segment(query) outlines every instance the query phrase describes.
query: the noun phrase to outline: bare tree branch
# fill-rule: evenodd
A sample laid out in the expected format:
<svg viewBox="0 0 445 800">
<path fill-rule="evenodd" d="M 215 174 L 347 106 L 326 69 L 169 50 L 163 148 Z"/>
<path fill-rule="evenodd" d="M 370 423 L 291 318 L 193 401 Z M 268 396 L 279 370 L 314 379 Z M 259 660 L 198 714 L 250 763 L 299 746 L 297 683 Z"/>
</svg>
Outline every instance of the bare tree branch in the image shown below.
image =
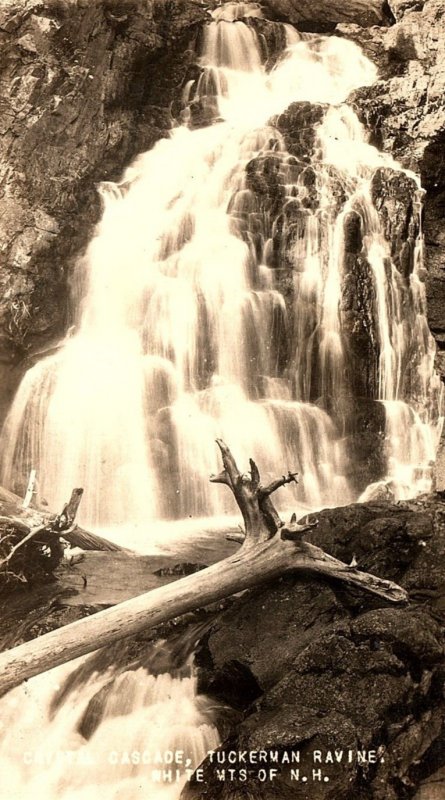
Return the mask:
<svg viewBox="0 0 445 800">
<path fill-rule="evenodd" d="M 297 479 L 298 473 L 292 473 L 289 471 L 287 475 L 280 478 L 272 482 L 269 486 L 265 487 L 261 487 L 260 494 L 265 497 L 270 495 L 275 492 L 280 488 L 292 482 L 298 484 L 298 480 Z"/>
<path fill-rule="evenodd" d="M 46 533 L 55 533 L 59 534 L 63 532 L 69 533 L 72 529 L 75 518 L 83 493 L 83 489 L 74 489 L 69 503 L 65 505 L 60 515 L 56 516 L 52 522 L 46 523 L 35 528 L 31 529 L 21 520 L 13 520 L 14 524 L 22 530 L 27 530 L 28 534 L 14 546 L 11 549 L 7 556 L 0 561 L 0 568 L 11 561 L 14 557 L 19 549 L 37 536 Z M 0 521 L 7 520 L 11 524 L 11 518 L 0 517 Z"/>
</svg>

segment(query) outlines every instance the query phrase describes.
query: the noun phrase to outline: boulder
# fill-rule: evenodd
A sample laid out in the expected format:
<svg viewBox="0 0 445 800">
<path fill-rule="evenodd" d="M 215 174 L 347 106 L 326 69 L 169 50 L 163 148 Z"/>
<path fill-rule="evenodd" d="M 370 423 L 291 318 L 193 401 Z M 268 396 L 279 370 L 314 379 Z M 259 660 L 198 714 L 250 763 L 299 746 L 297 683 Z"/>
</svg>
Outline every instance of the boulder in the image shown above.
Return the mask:
<svg viewBox="0 0 445 800">
<path fill-rule="evenodd" d="M 445 584 L 441 565 L 445 554 L 444 506 L 439 496 L 411 504 L 370 503 L 320 512 L 320 526 L 308 538 L 345 561 L 355 556 L 360 567 L 399 581 L 411 594 L 408 608 L 390 608 L 332 584 L 307 576 L 306 580 L 289 577 L 241 596 L 213 622 L 201 642 L 197 660 L 200 689 L 243 712 L 243 719 L 233 724 L 219 750 L 219 769 L 231 753 L 233 776 L 219 781 L 211 758 L 204 761 L 204 782 L 190 781 L 180 800 L 239 800 L 250 797 L 261 800 L 403 800 L 443 764 L 442 727 L 445 711 L 443 695 L 443 640 L 441 627 L 445 619 Z M 246 778 L 242 777 L 243 751 L 277 752 L 280 761 L 266 765 L 278 769 L 272 781 L 260 776 L 264 763 L 248 765 Z M 356 757 L 332 764 L 325 756 L 330 751 L 358 751 L 373 752 L 371 760 L 359 763 Z M 315 751 L 322 753 L 321 780 L 312 776 Z M 284 753 L 300 752 L 300 764 L 283 763 Z M 298 767 L 300 779 L 291 776 L 291 767 Z"/>
<path fill-rule="evenodd" d="M 313 30 L 320 32 L 332 29 L 337 23 L 346 22 L 355 23 L 364 27 L 371 25 L 387 25 L 392 21 L 393 16 L 385 0 L 312 0 L 265 0 L 264 4 L 267 9 L 271 11 L 279 18 L 297 25 L 300 29 Z"/>
</svg>

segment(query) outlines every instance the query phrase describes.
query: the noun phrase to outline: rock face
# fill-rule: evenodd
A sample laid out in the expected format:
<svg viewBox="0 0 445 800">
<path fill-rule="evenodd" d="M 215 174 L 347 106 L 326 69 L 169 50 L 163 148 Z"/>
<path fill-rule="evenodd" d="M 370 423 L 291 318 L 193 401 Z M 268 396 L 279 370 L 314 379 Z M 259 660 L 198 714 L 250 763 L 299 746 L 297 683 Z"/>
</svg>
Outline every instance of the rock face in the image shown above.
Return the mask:
<svg viewBox="0 0 445 800">
<path fill-rule="evenodd" d="M 287 578 L 241 597 L 215 621 L 201 643 L 197 658 L 201 689 L 242 712 L 243 719 L 221 747 L 221 752 L 252 750 L 279 751 L 300 751 L 300 775 L 312 776 L 314 751 L 359 749 L 378 752 L 375 764 L 342 763 L 317 765 L 329 780 L 291 780 L 289 764 L 280 766 L 275 781 L 262 782 L 258 771 L 264 764 L 250 765 L 247 779 L 216 780 L 215 763 L 204 762 L 205 783 L 192 783 L 183 793 L 182 800 L 240 800 L 245 798 L 286 800 L 401 800 L 412 796 L 416 786 L 444 763 L 433 754 L 440 752 L 441 732 L 445 711 L 443 696 L 443 623 L 445 619 L 445 583 L 441 566 L 445 553 L 445 506 L 439 497 L 410 505 L 362 505 L 322 512 L 319 528 L 309 539 L 347 562 L 355 555 L 360 567 L 399 582 L 409 591 L 410 605 L 406 608 L 383 607 L 363 595 L 353 595 L 331 582 Z M 236 770 L 245 766 L 238 758 L 230 766 Z"/>
<path fill-rule="evenodd" d="M 421 11 L 425 4 L 425 0 L 389 0 L 388 5 L 396 20 L 402 19 L 405 14 L 410 11 Z"/>
<path fill-rule="evenodd" d="M 428 0 L 424 2 L 403 1 L 390 4 L 398 23 L 389 29 L 373 28 L 364 31 L 356 26 L 340 25 L 338 32 L 359 42 L 378 65 L 383 79 L 372 86 L 354 93 L 354 104 L 366 125 L 372 130 L 375 142 L 402 162 L 404 166 L 420 174 L 423 186 L 426 190 L 424 226 L 428 259 L 427 289 L 429 321 L 440 351 L 444 349 L 445 319 L 445 234 L 443 223 L 445 200 L 445 169 L 443 155 L 445 139 L 445 42 L 443 34 L 445 19 L 445 6 L 442 0 Z M 445 376 L 445 360 L 439 351 L 438 367 Z"/>
<path fill-rule="evenodd" d="M 6 379 L 9 373 L 7 366 L 58 337 L 67 325 L 68 280 L 73 257 L 82 250 L 101 211 L 95 184 L 102 179 L 116 179 L 134 156 L 147 149 L 172 126 L 170 105 L 184 76 L 197 30 L 208 17 L 202 5 L 194 0 L 185 4 L 178 0 L 165 3 L 109 0 L 99 3 L 53 0 L 49 2 L 4 2 L 0 11 L 0 104 L 1 114 L 0 161 L 0 237 L 2 242 L 0 284 L 0 364 Z"/>
<path fill-rule="evenodd" d="M 363 26 L 388 24 L 393 20 L 393 16 L 386 0 L 333 0 L 317 0 L 313 1 L 307 0 L 266 0 L 264 5 L 279 17 L 297 25 L 302 29 L 315 30 L 319 32 L 323 30 L 330 30 L 339 22 L 350 22 Z"/>
<path fill-rule="evenodd" d="M 391 257 L 400 274 L 407 280 L 413 271 L 415 246 L 419 232 L 419 221 L 415 206 L 419 202 L 417 198 L 417 187 L 414 179 L 402 173 L 388 169 L 378 169 L 373 177 L 371 187 L 372 199 L 381 219 L 385 238 L 391 245 Z"/>
</svg>

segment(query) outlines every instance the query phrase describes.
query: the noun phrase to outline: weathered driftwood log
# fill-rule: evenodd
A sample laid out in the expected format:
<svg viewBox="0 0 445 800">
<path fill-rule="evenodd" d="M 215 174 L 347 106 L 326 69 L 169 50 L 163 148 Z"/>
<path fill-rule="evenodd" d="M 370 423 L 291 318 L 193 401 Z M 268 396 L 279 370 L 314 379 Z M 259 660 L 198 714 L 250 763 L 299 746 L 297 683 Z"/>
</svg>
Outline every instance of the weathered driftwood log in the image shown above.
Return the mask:
<svg viewBox="0 0 445 800">
<path fill-rule="evenodd" d="M 53 535 L 57 538 L 64 533 L 69 534 L 72 528 L 83 493 L 83 489 L 74 489 L 69 502 L 64 507 L 61 513 L 50 520 L 33 528 L 28 527 L 21 518 L 0 517 L 0 522 L 15 526 L 19 530 L 25 535 L 11 548 L 6 556 L 0 560 L 0 568 L 13 560 L 18 551 L 27 544 L 30 540 L 46 534 Z"/>
<path fill-rule="evenodd" d="M 27 516 L 6 515 L 0 514 L 0 592 L 5 593 L 11 586 L 15 587 L 22 583 L 27 584 L 42 580 L 52 573 L 62 560 L 64 553 L 61 536 L 70 534 L 74 527 L 74 522 L 84 489 L 74 489 L 70 500 L 59 515 L 34 516 L 28 514 L 27 504 L 22 504 L 20 511 L 25 511 Z"/>
<path fill-rule="evenodd" d="M 24 506 L 22 499 L 3 487 L 0 487 L 0 525 L 9 525 L 26 534 L 38 527 L 44 527 L 49 526 L 49 531 L 57 517 L 46 510 L 29 505 Z M 58 533 L 74 547 L 80 547 L 84 549 L 97 550 L 120 551 L 122 547 L 90 532 L 83 529 L 77 525 Z"/>
<path fill-rule="evenodd" d="M 303 541 L 303 532 L 314 526 L 315 522 L 299 525 L 293 517 L 289 525 L 283 524 L 271 500 L 271 493 L 296 478 L 292 473 L 263 488 L 256 464 L 251 460 L 251 474 L 241 474 L 229 449 L 222 441 L 218 440 L 224 467 L 222 472 L 210 480 L 228 485 L 234 495 L 242 513 L 245 527 L 245 541 L 236 553 L 208 568 L 44 635 L 0 655 L 0 691 L 6 691 L 32 676 L 119 640 L 236 593 L 295 570 L 309 570 L 361 588 L 394 603 L 406 602 L 407 598 L 405 590 L 393 583 L 359 571 L 330 556 L 319 548 Z"/>
</svg>

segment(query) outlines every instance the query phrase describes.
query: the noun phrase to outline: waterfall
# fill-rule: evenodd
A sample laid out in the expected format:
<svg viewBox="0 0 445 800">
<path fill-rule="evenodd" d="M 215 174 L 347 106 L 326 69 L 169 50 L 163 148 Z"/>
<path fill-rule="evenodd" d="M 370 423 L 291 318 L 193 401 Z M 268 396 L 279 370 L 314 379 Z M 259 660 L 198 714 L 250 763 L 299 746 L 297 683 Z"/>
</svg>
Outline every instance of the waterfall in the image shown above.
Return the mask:
<svg viewBox="0 0 445 800">
<path fill-rule="evenodd" d="M 125 670 L 117 674 L 112 668 L 93 672 L 86 680 L 75 680 L 81 659 L 32 679 L 2 698 L 0 763 L 2 770 L 2 796 L 11 800 L 31 800 L 42 795 L 49 800 L 139 800 L 176 800 L 182 787 L 202 761 L 219 743 L 218 732 L 211 722 L 214 705 L 206 697 L 196 695 L 196 680 L 189 665 L 182 668 L 181 674 L 173 676 L 167 672 L 152 676 L 142 668 Z M 160 641 L 153 649 L 153 659 L 166 644 Z"/>
<path fill-rule="evenodd" d="M 325 157 L 341 169 L 354 188 L 345 207 L 347 211 L 356 210 L 360 213 L 362 239 L 371 274 L 374 299 L 376 336 L 378 341 L 377 396 L 384 407 L 386 417 L 385 450 L 387 465 L 386 481 L 396 499 L 404 499 L 431 489 L 435 457 L 443 425 L 441 380 L 434 370 L 435 342 L 428 328 L 425 293 L 421 277 L 424 267 L 421 213 L 422 192 L 417 176 L 400 168 L 388 155 L 382 155 L 367 143 L 365 132 L 351 108 L 342 106 L 328 111 L 320 131 Z M 392 259 L 391 244 L 385 237 L 382 223 L 373 198 L 373 179 L 381 174 L 382 168 L 397 173 L 411 185 L 413 200 L 411 227 L 411 268 L 407 277 Z M 365 499 L 373 494 L 371 485 L 361 497 Z M 414 237 L 415 226 L 419 229 Z"/>
<path fill-rule="evenodd" d="M 298 487 L 277 493 L 279 508 L 306 509 L 349 502 L 385 484 L 403 499 L 430 488 L 432 467 L 442 424 L 440 383 L 434 372 L 434 347 L 426 320 L 420 187 L 416 178 L 368 143 L 365 130 L 345 100 L 353 89 L 374 82 L 377 72 L 355 44 L 335 37 L 300 36 L 289 26 L 282 26 L 283 52 L 269 69 L 256 24 L 264 21 L 259 3 L 228 3 L 215 10 L 201 37 L 197 76 L 182 88 L 182 123 L 150 151 L 139 156 L 118 183 L 102 182 L 103 216 L 75 275 L 83 297 L 75 311 L 78 323 L 57 352 L 39 361 L 24 376 L 1 433 L 1 483 L 22 493 L 31 467 L 38 471 L 38 500 L 58 511 L 75 485 L 86 488 L 80 519 L 85 525 L 111 529 L 134 526 L 141 550 L 160 520 L 186 520 L 232 513 L 229 495 L 208 482 L 209 473 L 219 471 L 214 438 L 225 437 L 240 464 L 256 458 L 265 481 L 288 469 L 301 473 Z M 100 668 L 76 683 L 76 663 L 32 679 L 2 699 L 0 758 L 4 796 L 26 800 L 42 794 L 50 800 L 131 800 L 142 797 L 164 800 L 176 799 L 188 774 L 218 742 L 210 701 L 199 696 L 190 663 L 176 671 Z M 357 478 L 361 432 L 354 429 L 356 409 L 363 398 L 384 415 L 380 444 L 383 461 L 379 474 Z M 393 224 L 376 185 L 389 185 L 390 204 L 397 205 L 391 181 L 401 181 L 412 204 L 405 240 L 386 235 Z M 158 776 L 170 766 L 165 753 L 184 752 L 177 780 Z"/>
<path fill-rule="evenodd" d="M 365 487 L 355 477 L 350 398 L 363 394 L 382 402 L 388 418 L 385 446 L 387 474 L 376 477 L 398 483 L 398 463 L 405 465 L 402 494 L 414 494 L 427 486 L 441 425 L 439 383 L 433 371 L 434 347 L 427 328 L 422 273 L 422 235 L 419 223 L 414 234 L 415 266 L 407 279 L 396 267 L 371 190 L 375 171 L 388 170 L 414 181 L 389 157 L 372 148 L 353 110 L 343 103 L 353 89 L 375 81 L 377 72 L 355 44 L 335 37 L 300 36 L 289 26 L 283 26 L 283 53 L 268 72 L 256 25 L 263 15 L 258 4 L 229 3 L 215 10 L 202 35 L 198 56 L 199 76 L 184 85 L 182 123 L 130 166 L 119 183 L 102 182 L 103 215 L 84 257 L 78 261 L 78 280 L 85 286 L 76 328 L 58 352 L 41 360 L 25 374 L 1 433 L 1 482 L 21 493 L 31 467 L 38 471 L 38 500 L 58 510 L 76 485 L 85 489 L 80 522 L 94 528 L 140 527 L 139 545 L 146 545 L 147 529 L 154 521 L 217 516 L 235 511 L 227 492 L 208 483 L 209 474 L 218 470 L 215 437 L 225 438 L 241 464 L 252 456 L 260 465 L 264 481 L 288 469 L 300 472 L 299 486 L 278 492 L 278 507 L 304 509 L 352 502 Z M 364 368 L 351 357 L 355 333 L 345 301 L 345 286 L 361 268 L 370 299 L 362 315 L 368 314 L 369 364 Z M 313 141 L 305 144 L 304 125 L 295 156 L 285 130 L 286 113 L 305 104 L 321 117 L 312 125 Z M 349 255 L 344 230 L 358 218 L 362 255 L 352 271 L 345 268 Z M 354 388 L 362 371 L 372 371 L 372 353 L 376 360 L 376 387 Z M 409 429 L 402 447 L 395 429 Z M 415 446 L 420 428 L 429 446 Z"/>
</svg>

